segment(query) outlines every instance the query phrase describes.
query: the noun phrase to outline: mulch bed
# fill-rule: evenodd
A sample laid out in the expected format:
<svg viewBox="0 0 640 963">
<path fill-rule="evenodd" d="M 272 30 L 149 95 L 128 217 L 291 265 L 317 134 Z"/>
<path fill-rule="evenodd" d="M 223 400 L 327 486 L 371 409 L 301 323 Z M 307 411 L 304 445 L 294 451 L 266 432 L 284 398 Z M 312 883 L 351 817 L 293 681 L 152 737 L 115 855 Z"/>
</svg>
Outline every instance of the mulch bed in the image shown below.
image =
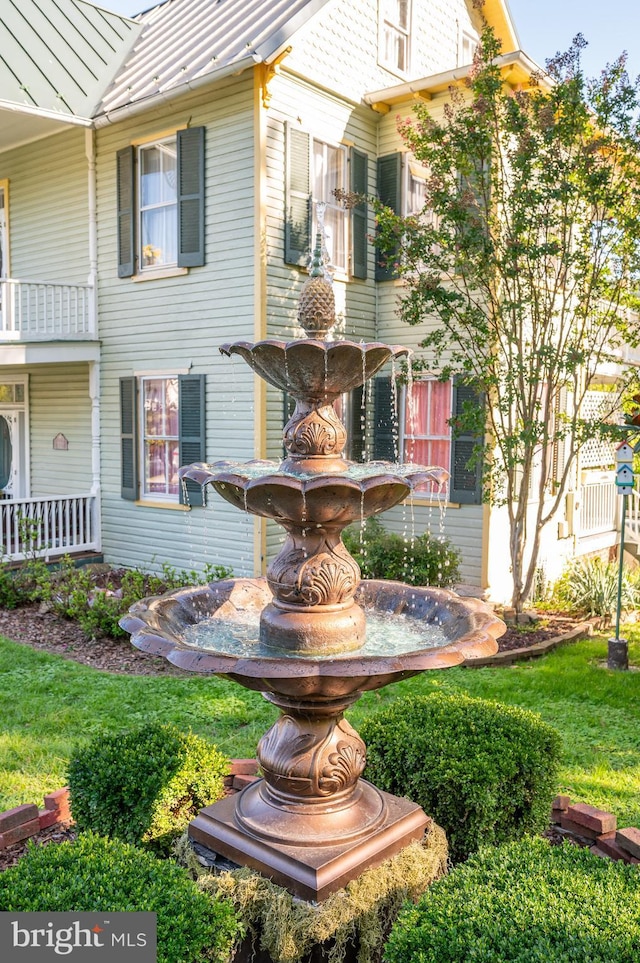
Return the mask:
<svg viewBox="0 0 640 963">
<path fill-rule="evenodd" d="M 127 639 L 115 640 L 110 638 L 88 639 L 79 626 L 58 616 L 39 603 L 12 610 L 0 610 L 0 634 L 12 640 L 107 672 L 138 675 L 191 675 L 186 671 L 173 666 L 163 658 L 139 651 L 133 647 Z M 500 652 L 532 646 L 570 631 L 578 622 L 562 616 L 545 616 L 542 621 L 522 627 L 508 627 L 507 632 L 498 640 Z M 0 871 L 14 865 L 30 845 L 47 845 L 75 838 L 74 828 L 58 824 L 45 830 L 25 841 L 17 843 L 0 851 Z"/>
</svg>

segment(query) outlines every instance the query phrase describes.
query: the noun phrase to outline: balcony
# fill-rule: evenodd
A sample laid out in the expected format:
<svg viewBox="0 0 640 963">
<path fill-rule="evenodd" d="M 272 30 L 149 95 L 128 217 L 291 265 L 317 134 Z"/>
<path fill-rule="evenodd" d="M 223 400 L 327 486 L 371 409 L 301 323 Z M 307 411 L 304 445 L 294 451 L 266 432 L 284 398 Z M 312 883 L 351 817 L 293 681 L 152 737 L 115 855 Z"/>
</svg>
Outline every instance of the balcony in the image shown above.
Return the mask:
<svg viewBox="0 0 640 963">
<path fill-rule="evenodd" d="M 0 500 L 0 555 L 6 561 L 20 561 L 30 558 L 48 559 L 65 555 L 89 551 L 100 551 L 100 539 L 97 496 L 91 493 L 74 495 Z"/>
<path fill-rule="evenodd" d="M 7 278 L 0 280 L 0 342 L 23 341 L 95 340 L 96 336 L 95 307 L 94 289 L 92 285 Z"/>
</svg>

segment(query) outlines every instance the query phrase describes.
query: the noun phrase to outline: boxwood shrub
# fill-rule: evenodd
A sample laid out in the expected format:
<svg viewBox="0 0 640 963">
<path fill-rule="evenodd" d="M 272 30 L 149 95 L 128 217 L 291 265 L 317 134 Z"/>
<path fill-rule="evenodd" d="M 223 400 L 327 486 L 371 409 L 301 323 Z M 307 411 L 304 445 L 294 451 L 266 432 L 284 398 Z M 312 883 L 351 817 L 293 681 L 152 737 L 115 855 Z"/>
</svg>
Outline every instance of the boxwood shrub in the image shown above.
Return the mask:
<svg viewBox="0 0 640 963">
<path fill-rule="evenodd" d="M 200 890 L 181 867 L 127 844 L 86 832 L 75 841 L 30 848 L 17 864 L 0 874 L 0 910 L 14 912 L 150 911 L 157 914 L 157 963 L 200 963 L 204 960 L 227 962 L 238 933 L 238 921 L 230 902 L 213 898 Z"/>
<path fill-rule="evenodd" d="M 640 950 L 640 875 L 638 868 L 611 862 L 573 845 L 552 846 L 540 838 L 520 841 L 481 851 L 428 889 L 415 906 L 405 909 L 393 928 L 383 958 L 388 963 L 497 963 L 637 963 Z"/>
<path fill-rule="evenodd" d="M 527 832 L 540 832 L 548 825 L 551 801 L 556 791 L 561 741 L 557 732 L 530 711 L 460 695 L 435 694 L 399 699 L 389 707 L 364 721 L 359 729 L 368 749 L 365 776 L 381 789 L 408 797 L 420 805 L 446 832 L 453 862 L 461 861 L 484 845 L 497 844 L 518 838 Z"/>
<path fill-rule="evenodd" d="M 224 791 L 223 781 L 230 764 L 215 746 L 192 734 L 186 734 L 171 725 L 153 724 L 118 734 L 102 735 L 72 753 L 68 773 L 72 814 L 80 830 L 90 830 L 134 844 L 142 844 L 159 853 L 167 853 L 172 843 L 202 807 L 220 798 Z"/>
<path fill-rule="evenodd" d="M 386 530 L 379 518 L 369 518 L 361 529 L 360 524 L 349 526 L 343 533 L 344 544 L 360 566 L 363 578 L 378 578 L 403 581 L 410 584 L 446 587 L 453 585 L 460 580 L 460 553 L 448 540 L 425 533 L 415 536 L 409 543 L 400 535 Z"/>
</svg>

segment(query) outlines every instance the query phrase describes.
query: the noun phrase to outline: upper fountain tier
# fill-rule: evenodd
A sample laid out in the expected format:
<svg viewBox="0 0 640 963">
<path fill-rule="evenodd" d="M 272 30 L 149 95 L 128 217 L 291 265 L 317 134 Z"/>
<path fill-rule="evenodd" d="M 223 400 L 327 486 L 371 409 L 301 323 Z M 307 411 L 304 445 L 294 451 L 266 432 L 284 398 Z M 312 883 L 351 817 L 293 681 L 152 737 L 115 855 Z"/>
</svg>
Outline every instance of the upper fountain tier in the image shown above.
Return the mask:
<svg viewBox="0 0 640 963">
<path fill-rule="evenodd" d="M 410 350 L 401 346 L 390 346 L 378 342 L 362 343 L 350 341 L 324 341 L 309 338 L 290 341 L 264 340 L 254 344 L 242 341 L 221 345 L 220 352 L 228 356 L 237 354 L 262 378 L 274 387 L 287 392 L 298 401 L 311 406 L 331 404 L 341 395 L 362 385 L 371 378 L 390 360 L 408 356 Z"/>
</svg>

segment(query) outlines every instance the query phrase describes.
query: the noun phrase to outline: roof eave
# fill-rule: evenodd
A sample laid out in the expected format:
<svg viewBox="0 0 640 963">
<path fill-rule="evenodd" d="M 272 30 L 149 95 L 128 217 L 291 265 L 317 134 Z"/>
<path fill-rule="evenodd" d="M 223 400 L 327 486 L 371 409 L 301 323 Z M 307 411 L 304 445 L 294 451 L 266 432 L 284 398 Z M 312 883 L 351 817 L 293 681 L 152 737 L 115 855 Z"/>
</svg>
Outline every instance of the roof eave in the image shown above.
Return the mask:
<svg viewBox="0 0 640 963">
<path fill-rule="evenodd" d="M 473 66 L 469 64 L 451 70 L 368 93 L 364 95 L 364 102 L 374 108 L 382 106 L 389 107 L 395 104 L 418 99 L 428 100 L 435 95 L 446 92 L 449 88 L 465 83 Z M 545 83 L 545 77 L 550 85 L 552 83 L 545 71 L 522 51 L 518 50 L 497 57 L 495 61 L 508 82 L 522 83 L 535 75 L 539 82 Z"/>
<path fill-rule="evenodd" d="M 253 53 L 232 63 L 198 76 L 166 90 L 156 92 L 133 102 L 115 108 L 96 115 L 94 122 L 95 129 L 100 129 L 143 112 L 172 101 L 183 94 L 217 82 L 231 76 L 238 75 L 262 62 L 261 58 Z"/>
<path fill-rule="evenodd" d="M 30 105 L 21 104 L 10 101 L 0 100 L 0 111 L 8 111 L 15 113 L 38 117 L 65 125 L 87 127 L 91 127 L 93 122 L 90 118 L 68 113 L 55 111 Z"/>
</svg>

